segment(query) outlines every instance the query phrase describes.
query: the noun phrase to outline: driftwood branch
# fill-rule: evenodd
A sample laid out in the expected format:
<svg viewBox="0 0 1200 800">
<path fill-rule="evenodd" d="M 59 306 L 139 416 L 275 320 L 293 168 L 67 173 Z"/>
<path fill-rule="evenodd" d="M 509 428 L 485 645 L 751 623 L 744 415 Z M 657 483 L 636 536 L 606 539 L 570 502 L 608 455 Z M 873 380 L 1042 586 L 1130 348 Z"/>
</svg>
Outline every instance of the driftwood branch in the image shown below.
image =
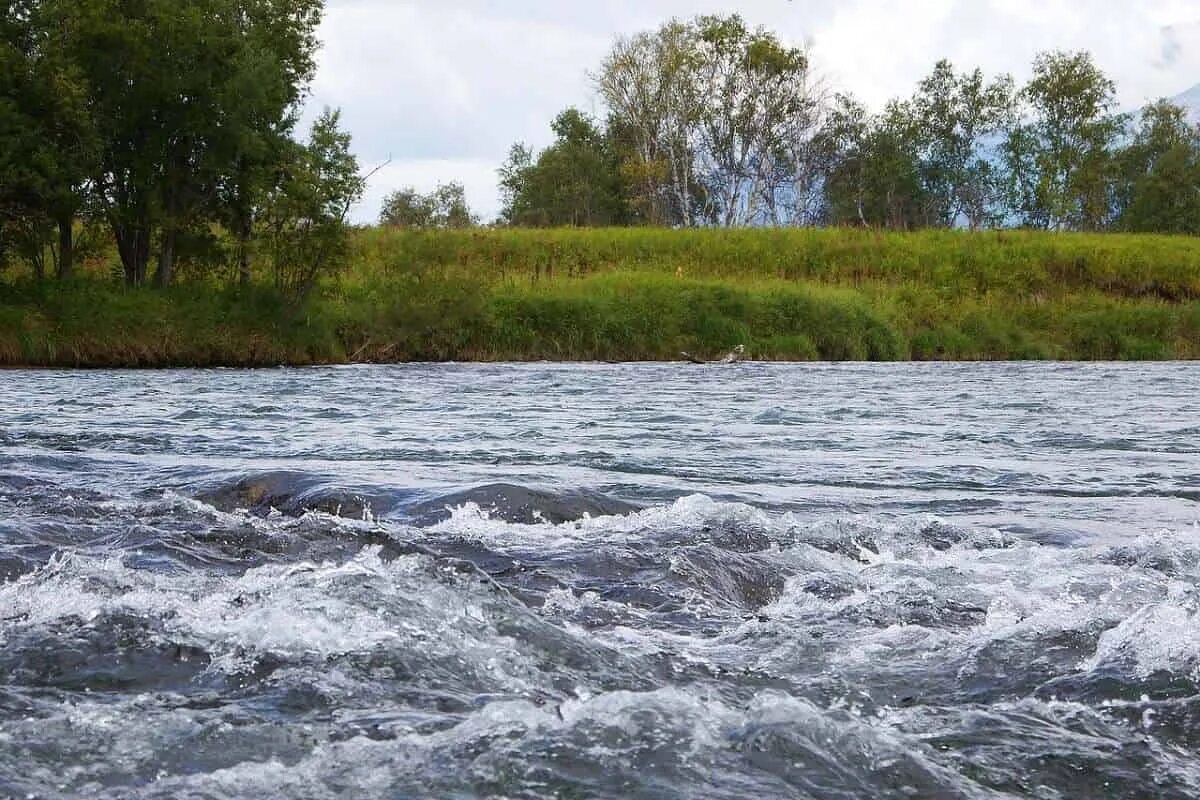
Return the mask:
<svg viewBox="0 0 1200 800">
<path fill-rule="evenodd" d="M 707 361 L 699 358 L 685 351 L 680 353 L 681 357 L 690 363 L 702 365 L 711 364 L 734 364 L 742 362 L 745 357 L 745 345 L 739 345 L 722 359 L 715 361 Z"/>
</svg>

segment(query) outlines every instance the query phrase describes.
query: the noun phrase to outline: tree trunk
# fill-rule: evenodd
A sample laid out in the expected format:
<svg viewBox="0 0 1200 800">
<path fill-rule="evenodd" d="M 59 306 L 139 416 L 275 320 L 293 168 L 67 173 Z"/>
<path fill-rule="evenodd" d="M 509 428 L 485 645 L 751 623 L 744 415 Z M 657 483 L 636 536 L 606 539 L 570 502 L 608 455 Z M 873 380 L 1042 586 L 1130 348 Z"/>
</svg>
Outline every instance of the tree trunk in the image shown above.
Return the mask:
<svg viewBox="0 0 1200 800">
<path fill-rule="evenodd" d="M 235 223 L 238 255 L 238 277 L 240 285 L 244 287 L 249 286 L 252 278 L 250 252 L 250 242 L 252 234 L 252 223 L 249 212 L 244 209 L 239 209 Z"/>
<path fill-rule="evenodd" d="M 133 287 L 141 285 L 145 282 L 149 257 L 150 232 L 148 224 L 142 222 L 134 225 L 114 225 L 114 235 L 116 239 L 119 253 L 125 273 L 127 285 Z"/>
<path fill-rule="evenodd" d="M 252 174 L 249 159 L 240 156 L 237 163 L 236 177 L 231 205 L 232 217 L 230 226 L 237 242 L 237 253 L 238 281 L 241 286 L 245 287 L 249 285 L 252 278 L 251 269 L 250 244 L 253 233 Z"/>
<path fill-rule="evenodd" d="M 74 253 L 73 230 L 74 219 L 72 215 L 68 215 L 59 219 L 57 223 L 59 236 L 58 261 L 57 277 L 61 280 L 67 280 L 71 278 L 74 270 Z"/>
<path fill-rule="evenodd" d="M 162 244 L 157 269 L 154 276 L 154 287 L 159 288 L 164 288 L 170 285 L 172 281 L 175 262 L 175 256 L 177 233 L 174 229 L 166 229 L 162 235 Z"/>
<path fill-rule="evenodd" d="M 239 279 L 240 285 L 244 287 L 249 285 L 251 281 L 251 272 L 248 242 L 243 240 L 239 246 Z"/>
</svg>

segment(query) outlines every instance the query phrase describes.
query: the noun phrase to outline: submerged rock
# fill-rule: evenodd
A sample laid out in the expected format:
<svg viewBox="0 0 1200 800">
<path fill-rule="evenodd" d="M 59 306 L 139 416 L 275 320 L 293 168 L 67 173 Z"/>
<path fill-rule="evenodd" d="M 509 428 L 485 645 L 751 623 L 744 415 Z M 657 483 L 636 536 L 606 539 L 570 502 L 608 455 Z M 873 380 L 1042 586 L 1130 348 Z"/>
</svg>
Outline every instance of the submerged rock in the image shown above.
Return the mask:
<svg viewBox="0 0 1200 800">
<path fill-rule="evenodd" d="M 587 516 L 619 516 L 642 510 L 639 506 L 598 493 L 584 490 L 553 492 L 506 484 L 491 484 L 458 492 L 416 505 L 408 510 L 417 525 L 426 526 L 446 520 L 451 516 L 451 509 L 472 503 L 495 519 L 514 524 L 559 523 L 576 521 Z"/>
<path fill-rule="evenodd" d="M 376 489 L 362 490 L 332 486 L 325 478 L 301 472 L 280 471 L 247 476 L 234 482 L 199 494 L 196 498 L 223 511 L 242 509 L 258 512 L 264 512 L 273 509 L 290 516 L 299 516 L 311 510 L 349 519 L 361 520 L 387 513 L 399 505 L 401 498 L 395 494 Z"/>
</svg>

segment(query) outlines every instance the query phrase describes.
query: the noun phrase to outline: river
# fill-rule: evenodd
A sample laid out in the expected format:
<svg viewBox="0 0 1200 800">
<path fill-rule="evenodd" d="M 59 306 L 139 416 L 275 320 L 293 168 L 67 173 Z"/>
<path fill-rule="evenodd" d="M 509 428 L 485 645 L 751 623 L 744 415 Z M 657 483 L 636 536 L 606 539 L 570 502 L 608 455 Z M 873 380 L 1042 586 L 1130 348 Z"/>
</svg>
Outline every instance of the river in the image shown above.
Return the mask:
<svg viewBox="0 0 1200 800">
<path fill-rule="evenodd" d="M 1022 364 L 858 365 L 540 365 L 362 366 L 268 371 L 0 372 L 0 798 L 1197 798 L 1200 780 L 1200 365 Z"/>
</svg>

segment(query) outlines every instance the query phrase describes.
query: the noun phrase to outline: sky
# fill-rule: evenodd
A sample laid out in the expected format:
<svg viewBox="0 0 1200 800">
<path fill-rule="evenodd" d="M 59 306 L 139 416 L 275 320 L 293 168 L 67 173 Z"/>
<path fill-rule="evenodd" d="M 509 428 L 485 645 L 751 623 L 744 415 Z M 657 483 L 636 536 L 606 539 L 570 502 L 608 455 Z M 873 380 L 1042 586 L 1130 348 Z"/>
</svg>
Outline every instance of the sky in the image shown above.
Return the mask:
<svg viewBox="0 0 1200 800">
<path fill-rule="evenodd" d="M 320 35 L 324 44 L 308 107 L 309 115 L 326 106 L 340 108 L 364 170 L 380 167 L 354 217 L 360 222 L 373 221 L 387 192 L 410 185 L 424 191 L 450 179 L 464 183 L 471 206 L 488 221 L 499 211 L 496 172 L 514 141 L 541 147 L 553 140 L 548 124 L 561 109 L 573 105 L 593 113 L 602 112 L 589 79 L 617 36 L 653 29 L 669 18 L 709 13 L 740 13 L 750 24 L 768 27 L 790 43 L 808 45 L 815 69 L 837 90 L 848 90 L 875 109 L 893 97 L 907 95 L 938 59 L 949 58 L 958 66 L 1027 78 L 1035 53 L 1048 49 L 1091 50 L 1100 66 L 1117 82 L 1121 105 L 1132 109 L 1158 97 L 1172 97 L 1200 83 L 1200 0 L 745 0 L 736 3 L 701 0 L 329 0 Z"/>
</svg>

